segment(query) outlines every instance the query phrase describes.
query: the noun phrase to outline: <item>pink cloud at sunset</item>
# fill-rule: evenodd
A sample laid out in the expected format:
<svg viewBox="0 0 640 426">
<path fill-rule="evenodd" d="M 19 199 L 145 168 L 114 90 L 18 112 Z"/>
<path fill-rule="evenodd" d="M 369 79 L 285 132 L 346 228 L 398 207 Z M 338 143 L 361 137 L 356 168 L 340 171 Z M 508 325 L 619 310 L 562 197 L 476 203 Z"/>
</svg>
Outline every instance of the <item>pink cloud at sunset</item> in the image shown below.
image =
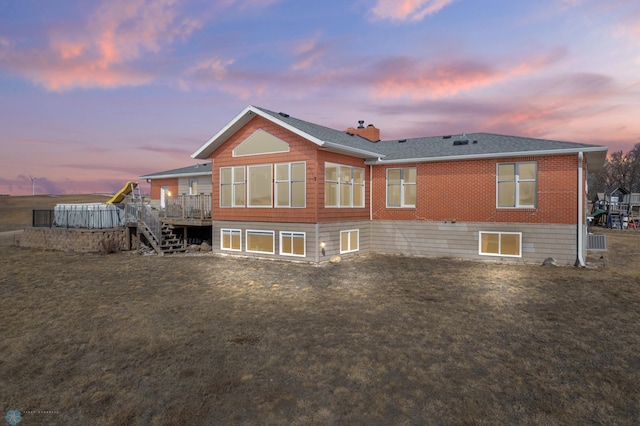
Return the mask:
<svg viewBox="0 0 640 426">
<path fill-rule="evenodd" d="M 487 61 L 454 59 L 434 64 L 429 61 L 420 62 L 410 58 L 393 58 L 380 65 L 380 75 L 376 80 L 374 97 L 392 99 L 406 97 L 414 99 L 421 99 L 428 98 L 435 99 L 446 96 L 453 96 L 463 91 L 495 84 L 515 77 L 528 75 L 547 68 L 565 55 L 564 49 L 554 49 L 551 53 L 499 69 L 492 67 Z"/>
<path fill-rule="evenodd" d="M 130 63 L 137 59 L 145 52 L 157 53 L 165 46 L 176 40 L 183 40 L 202 25 L 198 20 L 191 18 L 178 18 L 175 0 L 119 0 L 103 2 L 96 12 L 82 28 L 57 27 L 50 31 L 48 48 L 16 49 L 5 51 L 3 59 L 9 69 L 26 76 L 36 83 L 52 91 L 68 90 L 74 88 L 110 88 L 148 84 L 155 78 L 152 72 L 137 69 Z"/>
<path fill-rule="evenodd" d="M 371 11 L 374 17 L 378 19 L 385 19 L 401 21 L 420 21 L 426 16 L 436 13 L 455 0 L 377 0 L 376 4 Z"/>
</svg>

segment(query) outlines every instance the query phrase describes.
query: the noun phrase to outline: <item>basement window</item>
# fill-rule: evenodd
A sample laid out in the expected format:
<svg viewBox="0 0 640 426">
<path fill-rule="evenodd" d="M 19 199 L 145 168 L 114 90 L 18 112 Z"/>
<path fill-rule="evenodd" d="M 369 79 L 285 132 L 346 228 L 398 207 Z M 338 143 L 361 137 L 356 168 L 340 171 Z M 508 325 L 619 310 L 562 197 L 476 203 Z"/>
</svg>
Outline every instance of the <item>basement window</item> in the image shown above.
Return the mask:
<svg viewBox="0 0 640 426">
<path fill-rule="evenodd" d="M 487 232 L 479 231 L 479 254 L 482 255 L 495 256 L 518 257 L 522 257 L 522 233 L 516 232 Z"/>
</svg>

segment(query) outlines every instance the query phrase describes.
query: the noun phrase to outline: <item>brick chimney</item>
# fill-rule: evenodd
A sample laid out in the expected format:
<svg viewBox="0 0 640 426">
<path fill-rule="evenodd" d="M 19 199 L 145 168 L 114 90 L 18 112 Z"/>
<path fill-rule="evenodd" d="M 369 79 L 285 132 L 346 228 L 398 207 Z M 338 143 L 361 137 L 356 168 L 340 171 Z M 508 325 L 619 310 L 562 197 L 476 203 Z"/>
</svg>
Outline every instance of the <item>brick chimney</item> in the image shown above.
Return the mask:
<svg viewBox="0 0 640 426">
<path fill-rule="evenodd" d="M 359 124 L 357 128 L 350 127 L 344 132 L 353 134 L 358 135 L 373 142 L 377 142 L 380 141 L 380 129 L 377 128 L 372 124 L 367 125 L 367 127 L 364 127 L 364 120 L 359 120 Z"/>
</svg>

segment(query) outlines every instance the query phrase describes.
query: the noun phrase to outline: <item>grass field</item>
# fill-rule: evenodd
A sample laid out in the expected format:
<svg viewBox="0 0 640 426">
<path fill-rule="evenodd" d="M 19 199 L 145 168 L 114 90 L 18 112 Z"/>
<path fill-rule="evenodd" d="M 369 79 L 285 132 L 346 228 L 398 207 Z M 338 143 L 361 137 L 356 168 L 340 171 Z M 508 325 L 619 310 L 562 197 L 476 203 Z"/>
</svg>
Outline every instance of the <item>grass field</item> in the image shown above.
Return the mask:
<svg viewBox="0 0 640 426">
<path fill-rule="evenodd" d="M 590 268 L 550 267 L 393 256 L 365 256 L 323 266 L 219 257 L 209 254 L 156 257 L 125 253 L 89 255 L 0 247 L 0 339 L 0 410 L 19 409 L 23 414 L 23 425 L 115 424 L 170 425 L 266 424 L 273 425 L 575 424 L 640 424 L 640 261 L 640 231 L 606 231 L 610 250 L 604 259 L 598 253 L 589 257 Z"/>
</svg>

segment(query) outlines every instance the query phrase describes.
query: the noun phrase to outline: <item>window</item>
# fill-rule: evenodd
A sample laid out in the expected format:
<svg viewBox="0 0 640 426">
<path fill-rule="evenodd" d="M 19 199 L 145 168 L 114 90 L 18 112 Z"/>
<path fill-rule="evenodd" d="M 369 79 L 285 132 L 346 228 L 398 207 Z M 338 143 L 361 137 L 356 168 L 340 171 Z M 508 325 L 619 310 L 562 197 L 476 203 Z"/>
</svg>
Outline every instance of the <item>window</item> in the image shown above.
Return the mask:
<svg viewBox="0 0 640 426">
<path fill-rule="evenodd" d="M 241 231 L 234 229 L 221 229 L 221 250 L 241 251 Z"/>
<path fill-rule="evenodd" d="M 269 163 L 268 165 L 248 166 L 248 205 L 251 207 L 272 207 L 272 167 Z"/>
<path fill-rule="evenodd" d="M 276 207 L 305 207 L 306 203 L 306 164 L 303 162 L 285 163 L 275 165 L 275 191 Z"/>
<path fill-rule="evenodd" d="M 532 208 L 536 206 L 536 183 L 537 167 L 535 162 L 529 162 L 525 163 L 502 163 L 497 165 L 497 201 L 498 207 Z"/>
<path fill-rule="evenodd" d="M 513 257 L 521 257 L 521 233 L 511 232 L 481 232 L 479 234 L 479 254 L 484 255 L 506 256 Z"/>
<path fill-rule="evenodd" d="M 198 194 L 197 189 L 197 178 L 190 178 L 189 181 L 189 195 L 196 195 Z"/>
<path fill-rule="evenodd" d="M 399 168 L 387 169 L 387 207 L 415 207 L 416 203 L 416 183 L 417 169 L 414 167 L 410 168 Z"/>
<path fill-rule="evenodd" d="M 289 152 L 290 148 L 288 143 L 261 129 L 258 129 L 250 136 L 233 150 L 233 156 L 235 157 L 266 154 Z"/>
<path fill-rule="evenodd" d="M 306 255 L 305 238 L 305 233 L 287 232 L 280 232 L 280 255 L 299 256 L 303 257 Z"/>
<path fill-rule="evenodd" d="M 244 167 L 226 167 L 220 169 L 220 207 L 244 207 L 245 203 L 245 171 Z"/>
<path fill-rule="evenodd" d="M 358 251 L 359 249 L 359 230 L 349 230 L 345 231 L 340 231 L 340 254 Z"/>
<path fill-rule="evenodd" d="M 246 230 L 246 252 L 266 253 L 271 254 L 275 253 L 274 240 L 275 235 L 273 231 L 258 231 Z"/>
<path fill-rule="evenodd" d="M 365 172 L 363 168 L 353 167 L 327 163 L 325 165 L 325 207 L 364 207 L 365 177 Z"/>
</svg>

